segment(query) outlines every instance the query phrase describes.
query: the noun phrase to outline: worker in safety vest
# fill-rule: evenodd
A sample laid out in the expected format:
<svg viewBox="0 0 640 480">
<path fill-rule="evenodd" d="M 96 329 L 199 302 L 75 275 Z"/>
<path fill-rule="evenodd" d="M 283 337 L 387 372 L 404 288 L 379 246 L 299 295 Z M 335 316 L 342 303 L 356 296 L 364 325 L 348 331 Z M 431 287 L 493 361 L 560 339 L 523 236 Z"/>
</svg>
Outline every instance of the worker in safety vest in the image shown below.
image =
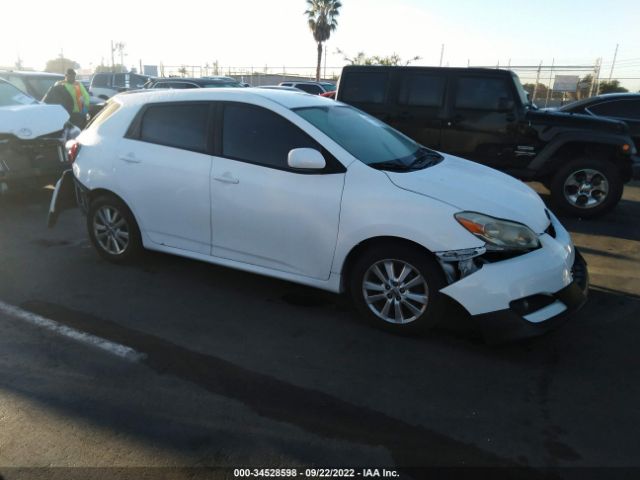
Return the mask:
<svg viewBox="0 0 640 480">
<path fill-rule="evenodd" d="M 70 68 L 66 72 L 65 79 L 58 82 L 53 86 L 49 90 L 42 100 L 49 104 L 60 104 L 67 110 L 70 115 L 70 122 L 82 129 L 85 127 L 87 122 L 87 114 L 89 110 L 90 97 L 84 86 L 79 82 L 76 81 L 76 72 Z"/>
</svg>

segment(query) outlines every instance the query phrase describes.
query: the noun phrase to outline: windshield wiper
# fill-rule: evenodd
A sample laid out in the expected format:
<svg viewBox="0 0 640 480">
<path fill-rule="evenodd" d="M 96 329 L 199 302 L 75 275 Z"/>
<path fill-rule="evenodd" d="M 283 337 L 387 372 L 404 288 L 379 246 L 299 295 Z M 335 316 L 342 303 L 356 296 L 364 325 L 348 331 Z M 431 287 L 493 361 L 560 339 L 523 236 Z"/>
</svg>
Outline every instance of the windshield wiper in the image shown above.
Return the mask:
<svg viewBox="0 0 640 480">
<path fill-rule="evenodd" d="M 380 162 L 369 164 L 370 167 L 380 170 L 399 171 L 406 171 L 411 169 L 411 166 L 397 161 L 388 161 Z"/>
<path fill-rule="evenodd" d="M 418 151 L 415 159 L 408 166 L 413 169 L 419 169 L 426 168 L 435 164 L 439 162 L 443 157 L 438 153 L 434 151 L 423 148 Z"/>
</svg>

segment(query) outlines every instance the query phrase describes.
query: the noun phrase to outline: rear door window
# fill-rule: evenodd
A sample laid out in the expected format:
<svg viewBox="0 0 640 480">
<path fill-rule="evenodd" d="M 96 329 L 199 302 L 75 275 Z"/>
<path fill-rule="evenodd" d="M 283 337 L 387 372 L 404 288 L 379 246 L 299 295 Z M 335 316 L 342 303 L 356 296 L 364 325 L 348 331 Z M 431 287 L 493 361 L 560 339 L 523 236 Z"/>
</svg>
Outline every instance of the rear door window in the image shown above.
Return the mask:
<svg viewBox="0 0 640 480">
<path fill-rule="evenodd" d="M 110 75 L 104 74 L 96 74 L 93 78 L 91 84 L 92 88 L 97 88 L 108 87 L 109 83 Z"/>
<path fill-rule="evenodd" d="M 429 107 L 442 107 L 446 81 L 446 77 L 441 75 L 427 74 L 409 74 L 404 76 L 401 84 L 398 101 L 401 105 Z"/>
<path fill-rule="evenodd" d="M 504 102 L 514 99 L 507 83 L 503 78 L 467 77 L 462 76 L 458 78 L 457 87 L 457 94 L 455 104 L 456 108 L 465 109 L 492 110 L 498 110 Z"/>
<path fill-rule="evenodd" d="M 141 121 L 139 139 L 143 141 L 201 153 L 207 153 L 207 135 L 209 112 L 209 105 L 205 103 L 194 103 L 192 104 L 170 104 L 149 106 L 145 111 Z"/>
<path fill-rule="evenodd" d="M 597 115 L 640 120 L 640 100 L 618 100 L 614 101 L 611 101 L 598 104 L 587 108 L 592 112 Z"/>
<path fill-rule="evenodd" d="M 346 74 L 340 82 L 340 100 L 350 103 L 361 103 L 380 104 L 385 102 L 389 75 L 385 72 L 352 72 Z"/>
</svg>

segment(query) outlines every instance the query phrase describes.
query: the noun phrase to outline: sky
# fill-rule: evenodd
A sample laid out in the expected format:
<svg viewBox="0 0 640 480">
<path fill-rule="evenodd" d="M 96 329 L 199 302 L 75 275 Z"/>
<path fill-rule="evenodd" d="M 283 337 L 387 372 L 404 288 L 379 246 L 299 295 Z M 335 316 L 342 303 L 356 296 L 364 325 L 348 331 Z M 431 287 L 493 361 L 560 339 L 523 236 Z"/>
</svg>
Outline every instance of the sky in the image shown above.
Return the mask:
<svg viewBox="0 0 640 480">
<path fill-rule="evenodd" d="M 340 67 L 346 63 L 337 48 L 352 56 L 362 51 L 369 55 L 387 55 L 398 53 L 402 58 L 422 57 L 415 65 L 438 65 L 444 43 L 443 66 L 492 65 L 530 65 L 542 63 L 593 65 L 599 56 L 603 59 L 602 77 L 609 76 L 616 44 L 620 46 L 613 77 L 623 77 L 622 83 L 636 90 L 640 89 L 640 2 L 636 0 L 617 0 L 612 8 L 601 0 L 540 0 L 534 1 L 510 0 L 343 0 L 338 27 L 327 44 L 327 67 Z M 107 2 L 77 2 L 78 7 L 49 1 L 33 0 L 27 4 L 20 2 L 4 2 L 0 9 L 0 66 L 11 66 L 19 56 L 26 67 L 43 70 L 47 60 L 62 54 L 88 68 L 110 63 L 110 40 L 125 42 L 125 64 L 130 67 L 141 64 L 200 65 L 217 61 L 224 67 L 283 68 L 314 67 L 316 58 L 316 46 L 306 23 L 304 0 L 189 1 L 183 7 L 163 6 L 163 2 L 142 2 L 115 0 Z"/>
</svg>

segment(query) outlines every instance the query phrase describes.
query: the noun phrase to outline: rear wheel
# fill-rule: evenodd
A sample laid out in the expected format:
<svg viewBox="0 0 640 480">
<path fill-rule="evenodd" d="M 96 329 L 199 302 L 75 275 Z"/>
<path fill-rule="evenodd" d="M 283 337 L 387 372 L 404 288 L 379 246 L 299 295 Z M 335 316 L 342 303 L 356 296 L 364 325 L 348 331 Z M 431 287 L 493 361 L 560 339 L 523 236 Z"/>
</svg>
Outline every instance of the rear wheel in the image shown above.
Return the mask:
<svg viewBox="0 0 640 480">
<path fill-rule="evenodd" d="M 356 262 L 351 273 L 349 286 L 351 298 L 357 310 L 362 316 L 375 325 L 384 329 L 399 333 L 414 333 L 432 328 L 440 319 L 444 308 L 439 291 L 446 284 L 442 271 L 436 263 L 426 252 L 414 247 L 399 244 L 374 247 L 364 253 Z"/>
<path fill-rule="evenodd" d="M 87 227 L 91 241 L 98 252 L 103 258 L 115 263 L 125 263 L 137 257 L 142 249 L 141 236 L 136 221 L 127 206 L 120 200 L 112 196 L 101 196 L 91 202 L 87 219 Z"/>
<path fill-rule="evenodd" d="M 614 208 L 621 198 L 624 186 L 617 167 L 611 162 L 594 158 L 573 160 L 563 167 L 553 176 L 550 187 L 552 201 L 558 209 L 568 215 L 585 218 L 592 218 L 603 214 Z"/>
</svg>

